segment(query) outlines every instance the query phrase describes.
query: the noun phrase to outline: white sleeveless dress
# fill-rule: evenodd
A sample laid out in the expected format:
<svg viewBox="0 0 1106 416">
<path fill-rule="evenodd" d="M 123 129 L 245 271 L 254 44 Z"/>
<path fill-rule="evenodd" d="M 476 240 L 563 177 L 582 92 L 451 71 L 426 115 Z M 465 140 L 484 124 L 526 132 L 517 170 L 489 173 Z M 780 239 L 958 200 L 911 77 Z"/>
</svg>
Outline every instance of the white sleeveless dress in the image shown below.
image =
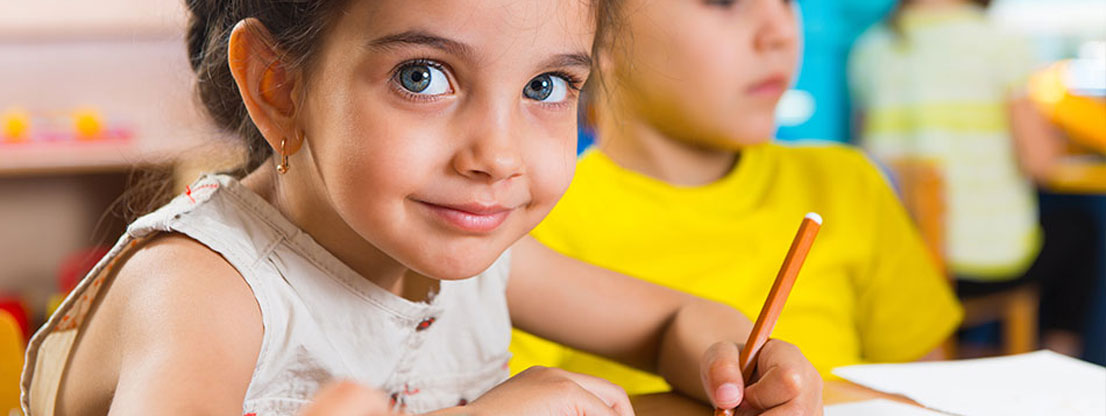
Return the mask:
<svg viewBox="0 0 1106 416">
<path fill-rule="evenodd" d="M 323 384 L 337 378 L 352 379 L 388 392 L 396 408 L 419 414 L 475 399 L 508 377 L 510 323 L 505 295 L 509 266 L 509 250 L 487 270 L 471 279 L 441 282 L 440 292 L 430 302 L 411 302 L 380 288 L 345 265 L 258 196 L 227 175 L 207 175 L 190 186 L 186 192 L 158 210 L 135 221 L 111 251 L 75 289 L 29 343 L 22 383 L 22 405 L 27 416 L 53 415 L 57 393 L 74 342 L 104 284 L 119 257 L 158 234 L 170 232 L 184 234 L 222 255 L 246 280 L 260 306 L 264 331 L 259 357 L 243 405 L 243 415 L 288 415 L 300 410 Z"/>
</svg>

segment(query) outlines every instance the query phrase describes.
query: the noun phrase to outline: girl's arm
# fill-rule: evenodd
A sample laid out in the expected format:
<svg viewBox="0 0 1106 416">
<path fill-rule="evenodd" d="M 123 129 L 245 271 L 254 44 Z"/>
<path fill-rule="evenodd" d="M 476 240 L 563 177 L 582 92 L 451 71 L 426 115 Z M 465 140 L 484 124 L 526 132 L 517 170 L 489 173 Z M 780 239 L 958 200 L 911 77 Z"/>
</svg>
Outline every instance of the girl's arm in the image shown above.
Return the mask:
<svg viewBox="0 0 1106 416">
<path fill-rule="evenodd" d="M 220 256 L 186 237 L 173 235 L 157 239 L 141 249 L 122 266 L 103 303 L 100 316 L 111 320 L 104 337 L 86 334 L 88 340 L 108 342 L 117 350 L 118 377 L 109 414 L 241 414 L 243 401 L 260 349 L 262 334 L 261 314 L 249 287 L 235 269 Z"/>
<path fill-rule="evenodd" d="M 1037 107 L 1030 97 L 1024 95 L 1011 98 L 1008 103 L 1008 111 L 1011 131 L 1014 141 L 1016 153 L 1020 168 L 1025 176 L 1038 183 L 1047 184 L 1062 155 L 1063 149 L 1063 140 L 1055 129 Z"/>
<path fill-rule="evenodd" d="M 727 306 L 625 276 L 560 255 L 526 236 L 513 247 L 511 276 L 507 293 L 513 323 L 520 329 L 571 347 L 613 359 L 625 364 L 661 375 L 678 391 L 723 408 L 732 408 L 741 400 L 742 391 L 747 392 L 745 401 L 759 408 L 769 408 L 778 405 L 794 406 L 798 409 L 820 408 L 821 378 L 795 347 L 779 341 L 769 342 L 761 352 L 758 368 L 758 382 L 744 389 L 738 362 L 738 346 L 743 344 L 753 325 L 743 314 Z"/>
</svg>

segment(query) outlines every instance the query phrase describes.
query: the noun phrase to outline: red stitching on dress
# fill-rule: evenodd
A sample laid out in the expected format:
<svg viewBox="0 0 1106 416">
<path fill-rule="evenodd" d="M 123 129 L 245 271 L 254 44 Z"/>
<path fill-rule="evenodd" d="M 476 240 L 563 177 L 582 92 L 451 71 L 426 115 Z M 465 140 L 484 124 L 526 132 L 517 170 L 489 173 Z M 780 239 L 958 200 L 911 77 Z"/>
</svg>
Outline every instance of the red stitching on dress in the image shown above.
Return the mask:
<svg viewBox="0 0 1106 416">
<path fill-rule="evenodd" d="M 416 330 L 417 331 L 422 331 L 427 329 L 437 320 L 433 316 L 422 321 L 417 325 Z"/>
<path fill-rule="evenodd" d="M 203 185 L 192 189 L 190 185 L 186 185 L 186 191 L 185 193 L 193 204 L 197 203 L 196 202 L 192 195 L 193 191 L 199 191 L 203 189 L 207 189 L 218 188 L 219 184 L 209 184 Z"/>
</svg>

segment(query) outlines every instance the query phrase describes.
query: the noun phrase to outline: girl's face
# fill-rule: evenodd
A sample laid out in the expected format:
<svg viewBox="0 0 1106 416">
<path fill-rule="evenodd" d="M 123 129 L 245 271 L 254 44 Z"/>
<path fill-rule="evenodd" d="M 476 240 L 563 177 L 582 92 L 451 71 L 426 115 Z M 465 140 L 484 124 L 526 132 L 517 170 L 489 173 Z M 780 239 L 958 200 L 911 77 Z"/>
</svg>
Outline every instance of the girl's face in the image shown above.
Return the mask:
<svg viewBox="0 0 1106 416">
<path fill-rule="evenodd" d="M 623 6 L 625 22 L 624 33 L 609 56 L 618 83 L 615 90 L 620 104 L 668 137 L 714 148 L 737 150 L 744 146 L 770 140 L 775 131 L 774 113 L 777 102 L 789 85 L 797 63 L 797 27 L 790 2 L 786 0 L 627 0 Z"/>
<path fill-rule="evenodd" d="M 574 172 L 576 131 L 577 89 L 589 76 L 590 48 L 596 32 L 590 1 L 576 0 L 494 0 L 464 1 L 360 0 L 351 3 L 327 36 L 308 77 L 306 98 L 300 117 L 306 137 L 304 150 L 296 155 L 318 173 L 311 185 L 326 190 L 318 194 L 351 230 L 386 256 L 421 274 L 440 279 L 464 278 L 478 274 L 543 218 L 566 189 Z"/>
</svg>

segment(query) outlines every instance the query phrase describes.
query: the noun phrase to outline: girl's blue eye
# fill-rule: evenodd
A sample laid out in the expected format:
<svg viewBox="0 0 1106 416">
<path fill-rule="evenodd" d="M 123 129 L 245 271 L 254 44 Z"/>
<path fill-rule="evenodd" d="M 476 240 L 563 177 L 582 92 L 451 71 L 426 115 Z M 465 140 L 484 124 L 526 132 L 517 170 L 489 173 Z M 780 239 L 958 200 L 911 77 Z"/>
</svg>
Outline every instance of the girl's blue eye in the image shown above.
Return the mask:
<svg viewBox="0 0 1106 416">
<path fill-rule="evenodd" d="M 447 76 L 437 67 L 424 63 L 413 63 L 400 68 L 396 75 L 399 83 L 404 89 L 412 93 L 423 95 L 440 95 L 450 92 L 450 85 Z"/>
<path fill-rule="evenodd" d="M 562 77 L 551 74 L 542 74 L 529 81 L 524 89 L 523 93 L 525 97 L 539 102 L 556 103 L 564 101 L 568 94 L 568 82 Z"/>
</svg>

